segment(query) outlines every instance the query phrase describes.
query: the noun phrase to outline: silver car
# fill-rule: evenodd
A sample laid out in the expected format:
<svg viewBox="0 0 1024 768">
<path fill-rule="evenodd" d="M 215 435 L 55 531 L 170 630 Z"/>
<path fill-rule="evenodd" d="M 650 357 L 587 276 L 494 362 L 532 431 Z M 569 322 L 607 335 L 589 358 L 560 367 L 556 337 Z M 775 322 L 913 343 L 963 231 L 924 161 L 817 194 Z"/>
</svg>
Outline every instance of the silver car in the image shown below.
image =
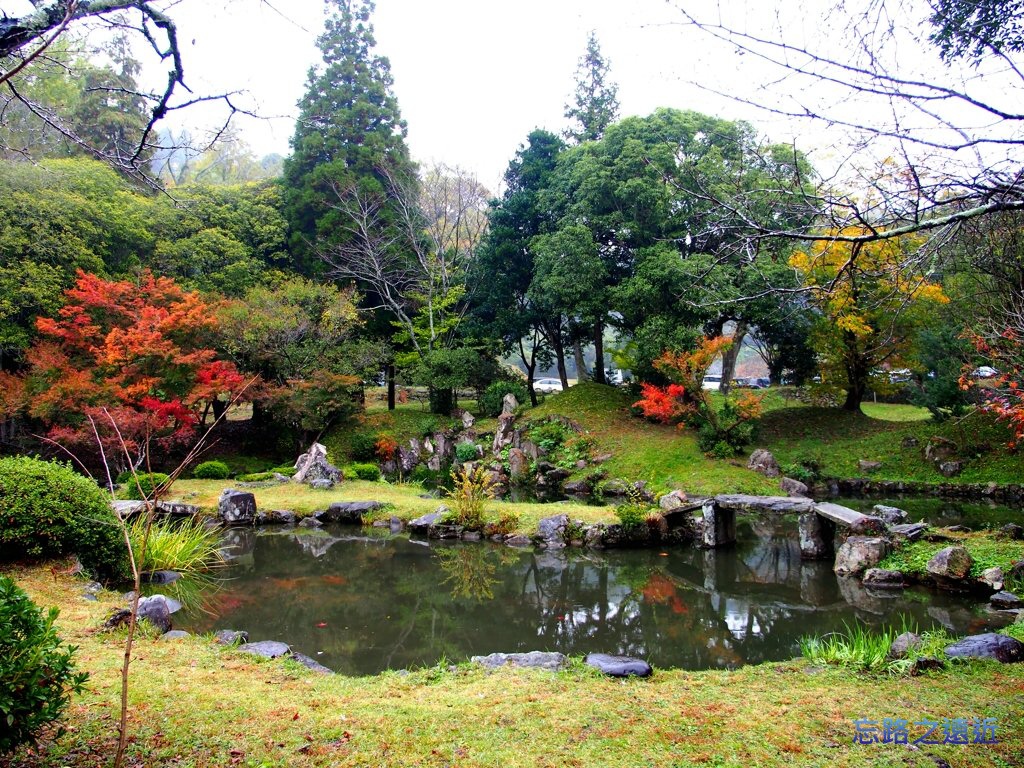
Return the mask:
<svg viewBox="0 0 1024 768">
<path fill-rule="evenodd" d="M 559 379 L 551 378 L 543 378 L 534 382 L 533 388 L 535 392 L 546 394 L 564 391 L 562 385 Z"/>
</svg>

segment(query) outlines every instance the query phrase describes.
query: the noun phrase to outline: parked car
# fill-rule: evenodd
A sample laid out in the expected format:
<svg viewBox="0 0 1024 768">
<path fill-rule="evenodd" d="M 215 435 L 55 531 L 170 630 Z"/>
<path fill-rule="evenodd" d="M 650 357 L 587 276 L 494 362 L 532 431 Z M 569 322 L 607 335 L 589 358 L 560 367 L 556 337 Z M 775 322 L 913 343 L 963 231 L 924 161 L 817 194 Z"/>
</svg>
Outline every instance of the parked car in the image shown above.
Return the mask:
<svg viewBox="0 0 1024 768">
<path fill-rule="evenodd" d="M 703 380 L 702 384 L 702 388 L 706 390 L 719 390 L 721 383 L 721 375 L 706 375 Z"/>
<path fill-rule="evenodd" d="M 562 385 L 559 379 L 551 378 L 543 378 L 534 382 L 533 388 L 535 392 L 540 393 L 547 394 L 564 391 Z"/>
<path fill-rule="evenodd" d="M 981 366 L 971 371 L 971 377 L 981 379 L 993 378 L 999 374 L 998 370 L 990 366 Z"/>
</svg>

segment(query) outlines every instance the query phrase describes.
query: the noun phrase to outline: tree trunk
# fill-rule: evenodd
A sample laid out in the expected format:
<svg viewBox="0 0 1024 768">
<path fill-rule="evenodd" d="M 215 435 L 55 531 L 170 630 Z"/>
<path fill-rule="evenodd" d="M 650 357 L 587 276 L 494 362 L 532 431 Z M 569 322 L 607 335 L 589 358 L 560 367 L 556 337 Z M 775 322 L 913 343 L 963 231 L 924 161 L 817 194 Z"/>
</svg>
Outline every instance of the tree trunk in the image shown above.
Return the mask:
<svg viewBox="0 0 1024 768">
<path fill-rule="evenodd" d="M 534 342 L 531 346 L 531 351 L 529 357 L 527 357 L 521 339 L 520 342 L 520 352 L 527 375 L 527 387 L 530 398 L 531 404 L 534 408 L 538 405 L 538 401 L 536 393 L 533 386 L 535 375 L 537 356 L 537 350 L 536 335 L 535 333 Z"/>
<path fill-rule="evenodd" d="M 553 346 L 555 352 L 557 369 L 560 381 L 564 390 L 569 388 L 565 362 L 565 351 L 559 333 L 556 337 L 556 342 Z"/>
<path fill-rule="evenodd" d="M 728 394 L 730 390 L 736 363 L 743 341 L 748 329 L 748 324 L 741 320 L 736 322 L 735 330 L 732 339 L 732 345 L 722 353 L 722 369 L 720 391 L 724 394 Z"/>
<path fill-rule="evenodd" d="M 603 320 L 599 320 L 595 325 L 594 334 L 595 359 L 594 372 L 594 382 L 601 384 L 607 384 L 604 363 L 603 334 L 604 325 Z"/>
<path fill-rule="evenodd" d="M 394 363 L 389 363 L 386 367 L 386 380 L 387 390 L 388 410 L 391 411 L 395 410 L 396 404 L 395 368 Z"/>
<path fill-rule="evenodd" d="M 842 407 L 844 411 L 859 412 L 861 404 L 867 392 L 869 373 L 869 365 L 864 356 L 856 352 L 857 339 L 851 333 L 847 332 L 844 337 L 847 348 L 851 352 L 847 355 L 845 367 L 847 378 L 847 387 L 846 398 Z"/>
<path fill-rule="evenodd" d="M 589 377 L 586 369 L 586 365 L 583 352 L 582 342 L 576 339 L 572 345 L 574 358 L 577 374 L 577 382 L 587 381 Z"/>
<path fill-rule="evenodd" d="M 228 407 L 228 403 L 215 398 L 211 402 L 214 419 L 217 420 L 221 418 L 225 413 Z M 204 412 L 203 422 L 205 425 L 205 414 Z"/>
</svg>

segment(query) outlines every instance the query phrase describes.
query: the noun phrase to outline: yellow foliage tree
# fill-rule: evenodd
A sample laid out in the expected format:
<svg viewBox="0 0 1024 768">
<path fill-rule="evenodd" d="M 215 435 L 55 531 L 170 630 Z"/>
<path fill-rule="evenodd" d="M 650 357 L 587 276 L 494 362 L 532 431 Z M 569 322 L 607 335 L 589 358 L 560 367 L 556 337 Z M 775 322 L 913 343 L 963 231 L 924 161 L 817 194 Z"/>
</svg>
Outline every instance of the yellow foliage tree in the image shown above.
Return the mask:
<svg viewBox="0 0 1024 768">
<path fill-rule="evenodd" d="M 788 263 L 799 272 L 812 304 L 820 313 L 812 338 L 824 381 L 842 382 L 846 392 L 843 409 L 857 411 L 873 380 L 884 375 L 882 367 L 895 368 L 908 367 L 907 357 L 919 330 L 930 321 L 935 307 L 949 301 L 940 285 L 934 281 L 920 250 L 923 239 L 914 235 L 869 242 L 855 240 L 867 233 L 867 229 L 851 227 L 824 233 L 824 238 L 793 254 Z"/>
</svg>

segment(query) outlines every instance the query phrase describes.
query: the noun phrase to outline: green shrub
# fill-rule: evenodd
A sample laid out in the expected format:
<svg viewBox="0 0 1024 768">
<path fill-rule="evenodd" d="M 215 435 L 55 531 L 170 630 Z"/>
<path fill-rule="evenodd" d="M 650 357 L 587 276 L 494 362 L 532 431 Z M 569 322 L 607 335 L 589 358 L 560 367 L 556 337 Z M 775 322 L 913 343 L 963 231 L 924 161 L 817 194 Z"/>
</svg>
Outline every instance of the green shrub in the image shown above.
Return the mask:
<svg viewBox="0 0 1024 768">
<path fill-rule="evenodd" d="M 614 512 L 625 533 L 630 533 L 635 532 L 647 525 L 647 518 L 650 511 L 650 506 L 642 503 L 629 502 L 618 506 Z"/>
<path fill-rule="evenodd" d="M 89 479 L 77 474 L 66 465 L 24 457 L 0 459 L 0 560 L 35 559 L 77 554 L 85 567 L 102 580 L 126 577 L 128 570 L 127 550 L 108 497 Z"/>
<path fill-rule="evenodd" d="M 76 673 L 73 664 L 74 647 L 62 645 L 53 625 L 59 612 L 52 607 L 46 616 L 10 578 L 0 575 L 0 725 L 0 754 L 11 752 L 19 745 L 33 741 L 42 727 L 58 719 L 69 702 L 71 693 L 81 693 L 88 673 Z"/>
<path fill-rule="evenodd" d="M 381 473 L 378 465 L 371 462 L 365 463 L 358 463 L 350 465 L 349 470 L 354 477 L 361 480 L 378 481 L 381 479 Z"/>
<path fill-rule="evenodd" d="M 274 471 L 267 471 L 265 472 L 261 472 L 239 475 L 236 479 L 241 482 L 259 482 L 274 479 L 275 475 Z"/>
<path fill-rule="evenodd" d="M 557 420 L 550 420 L 531 426 L 527 433 L 528 438 L 544 452 L 549 453 L 559 448 L 570 434 L 570 430 L 561 422 Z"/>
<path fill-rule="evenodd" d="M 440 484 L 442 473 L 438 471 L 431 470 L 426 464 L 419 464 L 413 468 L 409 477 L 409 481 L 419 483 L 426 487 L 435 487 Z"/>
<path fill-rule="evenodd" d="M 195 479 L 226 479 L 230 477 L 231 473 L 230 469 L 226 463 L 218 460 L 213 460 L 199 463 L 193 470 L 192 474 Z"/>
<path fill-rule="evenodd" d="M 478 446 L 472 442 L 460 442 L 455 447 L 455 454 L 458 461 L 463 463 L 477 460 L 479 457 Z"/>
<path fill-rule="evenodd" d="M 145 517 L 139 516 L 128 525 L 128 532 L 140 571 L 149 572 L 160 570 L 170 570 L 186 573 L 206 571 L 221 565 L 225 562 L 220 547 L 221 537 L 219 531 L 207 527 L 200 521 L 186 520 L 181 522 L 162 519 L 155 520 L 150 527 L 147 540 Z"/>
<path fill-rule="evenodd" d="M 128 479 L 125 484 L 125 497 L 129 499 L 141 500 L 154 498 L 157 491 L 164 491 L 169 485 L 170 479 L 167 474 L 155 472 L 150 474 L 142 473 Z"/>
<path fill-rule="evenodd" d="M 364 433 L 356 433 L 350 436 L 349 445 L 350 456 L 353 461 L 358 462 L 369 462 L 376 460 L 376 445 L 378 436 L 374 434 Z"/>
<path fill-rule="evenodd" d="M 524 384 L 518 381 L 506 380 L 500 380 L 490 384 L 479 397 L 477 405 L 480 414 L 490 417 L 497 417 L 502 412 L 503 399 L 505 395 L 510 393 L 514 395 L 518 403 L 522 405 L 529 402 L 529 394 Z"/>
<path fill-rule="evenodd" d="M 276 473 L 285 475 L 289 477 L 293 476 L 296 471 L 294 463 L 270 468 L 267 472 L 270 473 Z"/>
</svg>

